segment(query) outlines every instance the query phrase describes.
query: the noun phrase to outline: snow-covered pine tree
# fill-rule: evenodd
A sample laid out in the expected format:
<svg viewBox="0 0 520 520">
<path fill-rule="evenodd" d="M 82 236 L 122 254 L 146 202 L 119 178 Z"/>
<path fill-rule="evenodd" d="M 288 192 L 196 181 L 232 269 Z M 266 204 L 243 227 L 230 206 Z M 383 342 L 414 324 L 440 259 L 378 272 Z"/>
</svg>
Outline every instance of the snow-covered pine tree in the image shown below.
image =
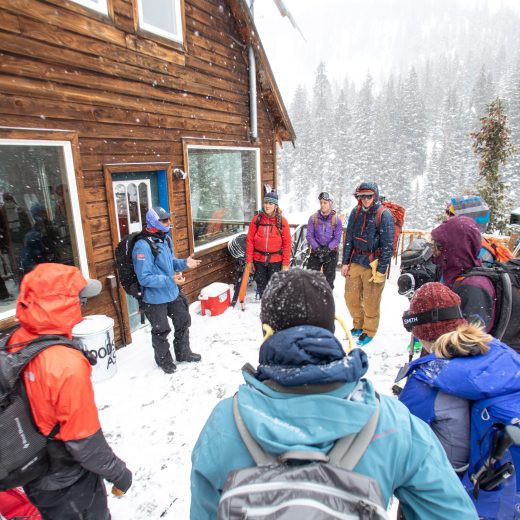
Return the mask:
<svg viewBox="0 0 520 520">
<path fill-rule="evenodd" d="M 470 135 L 473 139 L 473 150 L 480 157 L 479 168 L 479 193 L 489 205 L 491 212 L 489 227 L 490 232 L 498 231 L 504 233 L 507 229 L 512 202 L 508 192 L 508 186 L 503 182 L 500 168 L 514 152 L 514 147 L 511 142 L 510 131 L 507 124 L 507 118 L 500 98 L 497 98 L 487 106 L 487 112 L 481 119 L 481 128 L 479 132 L 474 132 Z"/>
</svg>

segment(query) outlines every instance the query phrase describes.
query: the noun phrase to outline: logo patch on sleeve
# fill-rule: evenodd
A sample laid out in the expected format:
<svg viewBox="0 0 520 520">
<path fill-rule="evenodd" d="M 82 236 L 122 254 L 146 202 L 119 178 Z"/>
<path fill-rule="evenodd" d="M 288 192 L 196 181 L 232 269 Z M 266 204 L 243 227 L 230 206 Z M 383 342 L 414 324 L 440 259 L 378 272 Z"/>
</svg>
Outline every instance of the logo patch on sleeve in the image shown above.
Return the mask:
<svg viewBox="0 0 520 520">
<path fill-rule="evenodd" d="M 136 256 L 137 259 L 140 260 L 144 260 L 145 258 L 145 254 L 143 253 L 137 253 Z"/>
</svg>

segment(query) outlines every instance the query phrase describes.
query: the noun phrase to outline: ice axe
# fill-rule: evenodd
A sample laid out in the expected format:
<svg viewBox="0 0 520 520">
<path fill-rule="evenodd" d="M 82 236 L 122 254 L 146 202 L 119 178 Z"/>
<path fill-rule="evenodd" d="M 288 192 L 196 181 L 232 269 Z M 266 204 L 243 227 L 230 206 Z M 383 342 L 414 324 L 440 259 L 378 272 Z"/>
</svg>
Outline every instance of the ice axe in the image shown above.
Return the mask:
<svg viewBox="0 0 520 520">
<path fill-rule="evenodd" d="M 513 463 L 509 461 L 498 467 L 494 467 L 497 462 L 502 459 L 506 451 L 513 445 L 520 446 L 520 428 L 516 426 L 510 425 L 500 427 L 493 435 L 490 455 L 478 472 L 471 476 L 471 480 L 474 485 L 473 496 L 478 499 L 479 490 L 492 491 L 498 487 L 504 481 L 513 475 L 515 470 Z"/>
</svg>

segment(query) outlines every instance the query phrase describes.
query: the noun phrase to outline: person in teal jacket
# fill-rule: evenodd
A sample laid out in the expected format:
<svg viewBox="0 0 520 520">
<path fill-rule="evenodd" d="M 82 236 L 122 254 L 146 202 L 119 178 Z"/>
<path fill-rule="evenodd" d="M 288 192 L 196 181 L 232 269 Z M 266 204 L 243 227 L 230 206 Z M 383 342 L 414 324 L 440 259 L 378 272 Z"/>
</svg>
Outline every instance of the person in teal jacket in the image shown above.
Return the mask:
<svg viewBox="0 0 520 520">
<path fill-rule="evenodd" d="M 376 406 L 376 396 L 372 383 L 362 377 L 368 369 L 367 355 L 359 348 L 346 355 L 333 333 L 335 312 L 333 294 L 323 274 L 312 271 L 294 269 L 274 275 L 264 294 L 261 305 L 261 319 L 274 333 L 264 341 L 260 349 L 257 371 L 247 365 L 243 370 L 245 382 L 238 390 L 238 406 L 247 429 L 266 452 L 277 455 L 290 451 L 310 450 L 328 453 L 337 439 L 361 430 L 371 416 Z M 428 425 L 410 414 L 406 407 L 393 398 L 380 395 L 380 414 L 375 434 L 368 448 L 354 470 L 377 480 L 387 507 L 393 494 L 401 501 L 406 520 L 478 519 L 474 507 L 450 464 L 442 447 Z M 212 412 L 199 437 L 192 454 L 190 520 L 216 520 L 219 501 L 227 475 L 232 470 L 255 466 L 253 460 L 241 439 L 233 417 L 232 398 L 220 402 Z"/>
</svg>

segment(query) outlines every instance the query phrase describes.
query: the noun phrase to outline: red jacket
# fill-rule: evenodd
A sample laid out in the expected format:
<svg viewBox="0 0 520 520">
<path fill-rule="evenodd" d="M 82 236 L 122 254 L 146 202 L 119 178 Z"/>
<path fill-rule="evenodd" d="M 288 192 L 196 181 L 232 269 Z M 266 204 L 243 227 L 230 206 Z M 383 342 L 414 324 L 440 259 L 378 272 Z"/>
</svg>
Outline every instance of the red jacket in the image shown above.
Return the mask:
<svg viewBox="0 0 520 520">
<path fill-rule="evenodd" d="M 286 219 L 280 215 L 282 225 L 280 230 L 277 225 L 277 214 L 270 218 L 262 210 L 259 214 L 260 218 L 259 226 L 256 223 L 259 215 L 254 216 L 250 223 L 246 243 L 246 262 L 258 261 L 263 263 L 266 259 L 266 253 L 274 253 L 269 258 L 269 263 L 280 262 L 285 266 L 288 266 L 290 262 L 291 250 L 291 237 L 289 225 Z"/>
</svg>

